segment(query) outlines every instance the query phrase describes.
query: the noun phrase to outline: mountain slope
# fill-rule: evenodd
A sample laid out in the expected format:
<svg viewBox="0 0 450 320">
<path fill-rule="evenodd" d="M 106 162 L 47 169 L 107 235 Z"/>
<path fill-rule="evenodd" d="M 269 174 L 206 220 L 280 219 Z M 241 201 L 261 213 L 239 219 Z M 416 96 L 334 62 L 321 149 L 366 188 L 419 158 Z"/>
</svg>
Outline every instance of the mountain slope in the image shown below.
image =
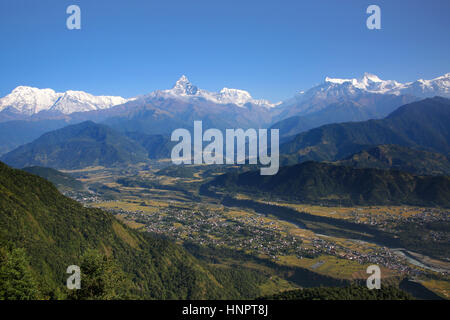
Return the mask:
<svg viewBox="0 0 450 320">
<path fill-rule="evenodd" d="M 171 98 L 158 100 L 144 98 L 143 100 L 138 99 L 127 103 L 127 104 L 99 112 L 96 112 L 101 122 L 119 131 L 137 131 L 147 134 L 170 134 L 174 129 L 181 128 L 191 129 L 195 120 L 203 120 L 203 129 L 211 128 L 215 128 L 223 130 L 229 128 L 257 128 L 270 125 L 271 119 L 271 115 L 270 110 L 253 104 L 246 104 L 243 108 L 233 104 L 216 104 L 203 99 L 196 101 L 185 101 Z M 81 117 L 91 116 L 89 112 L 85 114 L 80 114 Z M 111 114 L 120 108 L 122 110 L 116 114 Z"/>
<path fill-rule="evenodd" d="M 428 176 L 415 176 L 404 172 L 374 169 L 369 168 L 361 169 L 316 162 L 307 162 L 293 166 L 281 167 L 278 173 L 272 176 L 261 176 L 259 171 L 252 171 L 240 174 L 234 173 L 225 173 L 214 180 L 209 184 L 230 191 L 266 195 L 286 199 L 317 203 L 328 202 L 332 203 L 341 202 L 352 205 L 374 205 L 397 204 L 423 205 L 432 206 L 436 205 L 450 207 L 450 178 L 441 176 L 436 177 Z"/>
<path fill-rule="evenodd" d="M 79 191 L 84 189 L 83 183 L 70 175 L 51 168 L 34 166 L 32 167 L 26 167 L 22 169 L 22 170 L 27 172 L 41 177 L 51 182 L 60 190 L 77 190 Z"/>
<path fill-rule="evenodd" d="M 325 101 L 324 104 L 328 104 L 318 111 L 302 115 L 293 116 L 273 124 L 271 128 L 280 130 L 280 136 L 285 138 L 320 126 L 332 123 L 337 123 L 353 121 L 363 121 L 371 119 L 377 119 L 384 118 L 400 106 L 417 100 L 417 98 L 410 96 L 400 96 L 388 94 L 379 94 L 370 93 L 349 98 L 340 98 L 339 101 L 330 103 Z"/>
<path fill-rule="evenodd" d="M 225 87 L 218 92 L 212 92 L 201 89 L 191 83 L 185 75 L 182 75 L 171 89 L 165 90 L 158 90 L 142 97 L 149 99 L 178 99 L 186 101 L 206 100 L 215 104 L 233 104 L 240 107 L 243 107 L 247 104 L 252 104 L 267 108 L 271 108 L 277 105 L 273 104 L 266 100 L 259 99 L 253 99 L 249 92 L 244 90 L 228 88 Z"/>
<path fill-rule="evenodd" d="M 167 134 L 178 128 L 192 126 L 194 120 L 203 120 L 205 127 L 217 128 L 221 129 L 239 127 L 243 128 L 268 126 L 272 120 L 272 111 L 276 105 L 261 99 L 254 99 L 246 90 L 224 88 L 217 92 L 212 92 L 198 88 L 183 75 L 171 89 L 159 90 L 127 100 L 119 97 L 96 97 L 80 91 L 68 91 L 64 93 L 56 93 L 50 89 L 41 90 L 35 88 L 21 87 L 0 100 L 0 121 L 23 120 L 63 119 L 72 124 L 89 120 L 99 123 L 104 123 L 122 132 L 138 131 L 147 134 Z"/>
<path fill-rule="evenodd" d="M 25 248 L 31 262 L 31 267 L 39 277 L 42 291 L 51 296 L 65 290 L 66 268 L 70 265 L 80 265 L 80 256 L 89 249 L 96 249 L 115 259 L 134 283 L 133 294 L 143 298 L 172 299 L 199 299 L 223 297 L 224 290 L 211 274 L 190 255 L 185 252 L 182 248 L 163 240 L 156 239 L 146 234 L 134 232 L 119 222 L 109 213 L 96 209 L 85 208 L 80 204 L 60 194 L 51 183 L 39 177 L 20 170 L 12 169 L 0 162 L 0 247 L 9 246 Z"/>
<path fill-rule="evenodd" d="M 28 143 L 36 139 L 43 134 L 47 132 L 61 128 L 67 125 L 66 120 L 53 120 L 31 121 L 17 120 L 19 121 L 11 121 L 0 123 L 0 155 L 4 154 L 16 148 L 21 145 Z"/>
<path fill-rule="evenodd" d="M 423 151 L 395 145 L 382 145 L 359 152 L 341 160 L 335 162 L 333 164 L 362 168 L 394 169 L 420 175 L 450 175 L 450 163 L 449 158 L 441 154 Z"/>
<path fill-rule="evenodd" d="M 172 149 L 177 142 L 172 142 L 169 135 L 148 135 L 137 132 L 126 132 L 126 136 L 140 144 L 147 152 L 147 156 L 151 159 L 155 159 L 170 158 Z"/>
<path fill-rule="evenodd" d="M 329 161 L 339 160 L 373 146 L 383 144 L 394 144 L 402 146 L 412 147 L 447 154 L 450 149 L 450 100 L 445 98 L 435 97 L 412 103 L 399 108 L 384 119 L 378 120 L 372 120 L 361 122 L 333 124 L 322 126 L 297 135 L 290 141 L 280 145 L 280 152 L 284 155 L 282 163 L 294 163 L 308 160 Z"/>
<path fill-rule="evenodd" d="M 424 80 L 420 79 L 414 82 L 405 83 L 401 83 L 394 80 L 382 80 L 375 75 L 366 72 L 360 79 L 342 79 L 326 77 L 324 82 L 298 94 L 293 98 L 285 101 L 280 106 L 281 112 L 277 119 L 279 120 L 297 115 L 304 115 L 322 110 L 331 104 L 344 100 L 356 100 L 362 97 L 377 95 L 393 95 L 400 96 L 404 95 L 419 98 L 417 99 L 437 96 L 450 97 L 450 72 L 444 75 L 431 80 Z"/>
<path fill-rule="evenodd" d="M 8 164 L 15 167 L 36 166 L 42 166 L 68 169 L 81 168 L 89 166 L 110 166 L 141 162 L 147 160 L 146 152 L 140 145 L 106 126 L 87 121 L 76 125 L 73 125 L 47 133 L 30 143 L 20 147 L 4 155 L 1 159 Z"/>
<path fill-rule="evenodd" d="M 272 112 L 274 105 L 264 100 L 254 100 L 247 91 L 225 88 L 218 92 L 210 92 L 196 87 L 183 75 L 175 84 L 172 89 L 155 91 L 147 95 L 136 97 L 136 99 L 125 104 L 96 114 L 101 117 L 103 122 L 120 131 L 137 131 L 147 134 L 167 134 L 178 128 L 192 128 L 194 120 L 202 120 L 204 128 L 216 128 L 220 129 L 235 128 L 244 128 L 268 126 L 272 119 Z"/>
</svg>

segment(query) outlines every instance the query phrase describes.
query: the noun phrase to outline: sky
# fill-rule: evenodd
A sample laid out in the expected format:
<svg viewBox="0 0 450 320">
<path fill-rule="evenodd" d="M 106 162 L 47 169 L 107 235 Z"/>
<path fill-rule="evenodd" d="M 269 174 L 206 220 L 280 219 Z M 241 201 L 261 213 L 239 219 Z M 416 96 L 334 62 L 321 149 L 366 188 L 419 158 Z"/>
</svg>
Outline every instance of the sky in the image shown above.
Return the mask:
<svg viewBox="0 0 450 320">
<path fill-rule="evenodd" d="M 169 0 L 0 0 L 0 96 L 4 96 L 20 84 L 59 91 L 80 90 L 97 95 L 119 95 L 127 98 L 157 90 L 170 88 L 181 75 L 185 74 L 194 84 L 203 89 L 217 91 L 224 87 L 248 90 L 254 98 L 263 98 L 274 102 L 292 97 L 296 93 L 323 82 L 325 77 L 358 78 L 365 72 L 374 73 L 382 79 L 393 79 L 403 82 L 434 78 L 450 71 L 450 1 L 390 0 L 386 1 L 340 0 L 291 1 L 283 0 L 188 0 L 177 1 Z M 381 30 L 369 30 L 366 26 L 367 6 L 377 4 L 381 10 Z M 81 8 L 81 30 L 70 30 L 66 28 L 67 7 L 74 4 Z"/>
</svg>

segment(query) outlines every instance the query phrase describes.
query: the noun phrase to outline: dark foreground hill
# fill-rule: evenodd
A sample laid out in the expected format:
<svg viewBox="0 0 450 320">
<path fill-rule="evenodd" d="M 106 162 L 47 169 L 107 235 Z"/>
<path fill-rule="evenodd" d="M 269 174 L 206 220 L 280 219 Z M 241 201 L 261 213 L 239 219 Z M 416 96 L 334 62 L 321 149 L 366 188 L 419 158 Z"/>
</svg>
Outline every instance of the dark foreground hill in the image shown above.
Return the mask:
<svg viewBox="0 0 450 320">
<path fill-rule="evenodd" d="M 278 294 L 261 298 L 263 300 L 410 300 L 414 299 L 411 295 L 395 287 L 391 286 L 383 287 L 378 290 L 369 290 L 367 287 L 355 286 L 340 288 L 336 287 L 307 288 L 303 289 L 286 291 Z"/>
<path fill-rule="evenodd" d="M 59 193 L 53 184 L 39 177 L 20 170 L 12 169 L 0 162 L 0 248 L 24 248 L 29 258 L 32 270 L 38 279 L 40 289 L 45 297 L 59 297 L 66 291 L 65 286 L 67 277 L 66 270 L 69 265 L 81 265 L 81 256 L 90 249 L 95 249 L 114 259 L 133 283 L 130 294 L 136 297 L 144 298 L 175 299 L 198 299 L 226 297 L 226 290 L 203 265 L 177 245 L 142 233 L 135 232 L 119 222 L 110 214 L 101 210 L 87 208 Z"/>
<path fill-rule="evenodd" d="M 382 145 L 362 151 L 344 159 L 334 162 L 335 164 L 362 168 L 394 169 L 420 175 L 450 175 L 450 162 L 448 157 L 439 153 L 429 152 L 414 149 L 395 145 Z"/>
<path fill-rule="evenodd" d="M 446 154 L 450 153 L 450 99 L 436 97 L 423 100 L 402 106 L 385 118 L 380 120 L 372 120 L 360 122 L 352 122 L 326 125 L 297 135 L 290 141 L 280 146 L 280 152 L 284 155 L 283 163 L 296 163 L 309 160 L 324 161 L 332 161 L 339 160 L 366 149 L 383 144 L 393 144 Z"/>
<path fill-rule="evenodd" d="M 222 188 L 229 192 L 242 192 L 257 195 L 267 195 L 278 198 L 315 203 L 327 203 L 340 202 L 352 205 L 374 205 L 401 204 L 450 207 L 450 178 L 443 176 L 416 176 L 408 173 L 392 170 L 383 170 L 368 168 L 361 169 L 324 163 L 310 162 L 280 168 L 279 172 L 272 176 L 262 176 L 259 171 L 252 171 L 240 174 L 234 172 L 221 175 L 211 182 L 210 185 Z"/>
<path fill-rule="evenodd" d="M 22 146 L 2 156 L 1 160 L 14 167 L 20 168 L 28 166 L 41 166 L 65 169 L 75 169 L 90 166 L 113 166 L 139 162 L 147 160 L 147 154 L 146 150 L 134 141 L 104 125 L 96 124 L 90 120 L 82 123 L 65 127 L 51 132 L 46 133 L 31 143 Z"/>
</svg>

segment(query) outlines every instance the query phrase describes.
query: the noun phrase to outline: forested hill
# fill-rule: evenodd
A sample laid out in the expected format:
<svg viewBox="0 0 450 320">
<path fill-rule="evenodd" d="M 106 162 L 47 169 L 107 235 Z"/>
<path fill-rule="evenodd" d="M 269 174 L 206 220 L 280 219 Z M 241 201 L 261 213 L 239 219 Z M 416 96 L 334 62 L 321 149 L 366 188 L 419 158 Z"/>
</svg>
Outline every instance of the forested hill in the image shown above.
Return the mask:
<svg viewBox="0 0 450 320">
<path fill-rule="evenodd" d="M 278 294 L 261 298 L 263 300 L 411 300 L 414 298 L 407 293 L 395 287 L 389 286 L 383 287 L 379 290 L 370 290 L 366 287 L 354 286 L 349 287 L 332 287 L 310 288 L 286 291 Z"/>
<path fill-rule="evenodd" d="M 83 183 L 73 177 L 69 174 L 61 172 L 57 170 L 50 168 L 35 166 L 31 167 L 26 167 L 21 169 L 29 173 L 37 175 L 53 183 L 60 190 L 77 190 L 79 191 L 84 189 Z"/>
<path fill-rule="evenodd" d="M 439 153 L 429 152 L 396 145 L 381 145 L 359 152 L 339 161 L 334 162 L 335 164 L 349 166 L 359 168 L 393 169 L 407 172 L 419 175 L 450 175 L 450 162 L 449 157 Z"/>
<path fill-rule="evenodd" d="M 360 169 L 310 161 L 292 166 L 282 167 L 276 175 L 270 176 L 262 176 L 259 171 L 251 171 L 240 174 L 236 173 L 226 173 L 213 180 L 209 185 L 221 188 L 229 192 L 240 192 L 268 196 L 290 200 L 319 203 L 345 203 L 349 205 L 372 205 L 401 204 L 450 207 L 450 178 L 445 176 L 416 176 L 408 173 L 392 170 L 384 170 L 368 168 Z"/>
<path fill-rule="evenodd" d="M 136 232 L 117 221 L 112 215 L 101 210 L 85 208 L 80 204 L 60 194 L 52 184 L 44 179 L 20 170 L 13 169 L 0 162 L 0 263 L 4 253 L 15 248 L 24 248 L 30 262 L 32 272 L 36 277 L 43 298 L 54 298 L 63 297 L 66 292 L 65 285 L 67 277 L 66 268 L 70 265 L 82 265 L 81 257 L 89 249 L 95 249 L 114 260 L 132 282 L 128 295 L 139 298 L 186 299 L 221 298 L 227 293 L 210 272 L 194 258 L 177 245 Z M 4 295 L 10 288 L 4 288 L 0 285 L 0 294 Z M 2 280 L 13 281 L 10 277 Z"/>
<path fill-rule="evenodd" d="M 21 146 L 2 156 L 1 160 L 10 165 L 17 168 L 22 168 L 28 166 L 41 166 L 62 169 L 72 169 L 81 168 L 89 166 L 111 166 L 135 163 L 147 160 L 147 151 L 137 143 L 124 135 L 104 125 L 98 124 L 91 121 L 87 121 L 78 124 L 72 125 L 53 131 L 44 134 L 32 142 Z"/>
<path fill-rule="evenodd" d="M 281 160 L 283 164 L 292 164 L 310 160 L 319 161 L 333 161 L 343 159 L 353 154 L 381 144 L 392 144 L 441 153 L 447 155 L 450 151 L 450 99 L 439 97 L 435 97 L 405 105 L 397 109 L 384 119 L 331 124 L 322 126 L 297 135 L 290 141 L 280 145 L 280 151 L 283 156 Z"/>
</svg>

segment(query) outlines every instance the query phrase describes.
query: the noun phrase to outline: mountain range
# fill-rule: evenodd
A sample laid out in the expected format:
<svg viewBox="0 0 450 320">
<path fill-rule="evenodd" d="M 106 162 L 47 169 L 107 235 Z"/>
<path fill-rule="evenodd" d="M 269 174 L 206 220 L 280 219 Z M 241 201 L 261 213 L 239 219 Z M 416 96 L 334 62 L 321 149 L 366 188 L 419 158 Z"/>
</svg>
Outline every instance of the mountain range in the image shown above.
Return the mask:
<svg viewBox="0 0 450 320">
<path fill-rule="evenodd" d="M 227 88 L 225 87 L 218 92 L 212 92 L 199 88 L 191 83 L 185 75 L 182 75 L 175 84 L 172 89 L 164 90 L 158 90 L 140 98 L 151 99 L 178 99 L 188 101 L 205 100 L 217 104 L 232 104 L 243 107 L 248 103 L 268 108 L 272 108 L 281 103 L 272 103 L 267 100 L 259 99 L 253 99 L 249 92 L 244 90 Z"/>
<path fill-rule="evenodd" d="M 263 99 L 253 99 L 249 92 L 239 89 L 224 88 L 217 92 L 212 92 L 199 88 L 190 82 L 185 75 L 181 76 L 170 90 L 157 90 L 153 92 L 128 99 L 117 96 L 95 96 L 85 92 L 71 90 L 61 93 L 56 92 L 51 89 L 41 89 L 25 86 L 20 86 L 14 89 L 11 93 L 0 99 L 0 113 L 12 112 L 29 116 L 37 114 L 44 111 L 54 113 L 60 113 L 66 115 L 78 112 L 85 112 L 109 109 L 115 106 L 124 104 L 130 101 L 138 100 L 142 102 L 169 100 L 175 100 L 193 103 L 201 101 L 221 105 L 233 105 L 243 108 L 249 104 L 268 109 L 276 109 L 273 113 L 279 118 L 285 118 L 295 115 L 302 115 L 318 111 L 330 104 L 338 102 L 343 98 L 354 98 L 363 94 L 406 95 L 421 98 L 436 96 L 450 97 L 450 73 L 430 80 L 419 80 L 407 83 L 401 83 L 394 80 L 382 80 L 374 74 L 365 73 L 361 79 L 342 79 L 326 77 L 324 83 L 317 85 L 306 91 L 302 91 L 294 97 L 283 102 L 272 103 Z"/>
<path fill-rule="evenodd" d="M 420 97 L 437 95 L 448 96 L 449 74 L 430 80 L 421 80 L 405 84 L 390 80 L 384 81 L 373 75 L 366 74 L 360 79 L 338 79 L 326 78 L 324 83 L 281 103 L 272 103 L 265 100 L 255 99 L 245 90 L 224 88 L 217 92 L 212 92 L 198 88 L 183 75 L 171 89 L 156 91 L 128 99 L 117 97 L 98 97 L 79 91 L 68 91 L 64 93 L 57 93 L 51 89 L 39 89 L 21 86 L 8 95 L 0 99 L 0 131 L 8 134 L 0 138 L 0 154 L 4 154 L 23 144 L 31 142 L 45 132 L 60 128 L 66 125 L 89 121 L 106 124 L 118 131 L 125 132 L 138 132 L 149 135 L 167 135 L 177 128 L 192 128 L 193 120 L 203 120 L 203 128 L 217 128 L 222 130 L 230 128 L 279 128 L 282 139 L 325 124 L 383 118 L 400 106 L 420 99 Z"/>
<path fill-rule="evenodd" d="M 397 109 L 384 119 L 332 124 L 325 125 L 299 134 L 279 147 L 282 155 L 281 163 L 296 163 L 309 160 L 324 161 L 333 161 L 340 160 L 360 151 L 382 144 L 392 144 L 435 152 L 447 155 L 450 151 L 450 99 L 437 97 L 422 100 L 405 105 Z"/>
<path fill-rule="evenodd" d="M 367 93 L 352 97 L 350 96 L 346 97 L 342 96 L 337 102 L 325 102 L 326 106 L 314 112 L 301 115 L 292 116 L 272 124 L 271 129 L 279 129 L 281 137 L 286 140 L 299 133 L 324 125 L 332 123 L 337 123 L 353 121 L 363 121 L 371 119 L 379 119 L 384 118 L 400 106 L 418 100 L 415 96 L 402 95 Z"/>
<path fill-rule="evenodd" d="M 95 96 L 82 91 L 75 91 L 71 90 L 61 93 L 56 92 L 51 89 L 42 89 L 26 86 L 20 86 L 15 88 L 11 93 L 0 99 L 0 112 L 9 112 L 29 116 L 37 114 L 44 111 L 54 115 L 60 113 L 66 115 L 78 112 L 84 112 L 108 109 L 114 106 L 124 104 L 130 101 L 137 100 L 141 101 L 168 99 L 175 99 L 187 102 L 206 101 L 216 104 L 232 104 L 243 108 L 247 104 L 252 104 L 267 108 L 275 107 L 278 104 L 273 104 L 266 100 L 261 100 L 253 99 L 247 91 L 236 89 L 224 88 L 217 92 L 212 92 L 201 89 L 191 83 L 185 75 L 179 78 L 171 89 L 165 90 L 157 90 L 148 94 L 128 99 L 117 96 Z"/>
<path fill-rule="evenodd" d="M 417 174 L 446 174 L 448 170 L 448 161 L 450 134 L 450 99 L 435 97 L 407 104 L 399 108 L 384 119 L 330 124 L 315 128 L 294 136 L 280 146 L 281 165 L 293 164 L 310 160 L 321 161 L 343 161 L 338 163 L 358 167 L 388 168 L 402 170 Z M 150 134 L 134 120 L 129 126 L 122 127 L 122 131 L 106 125 L 87 121 L 52 131 L 27 144 L 21 146 L 3 155 L 0 159 L 13 167 L 37 166 L 47 166 L 57 168 L 71 169 L 89 166 L 113 166 L 146 161 L 150 159 L 168 158 L 175 143 L 171 142 L 169 134 Z M 386 147 L 376 147 L 379 145 L 397 145 Z"/>
<path fill-rule="evenodd" d="M 303 115 L 319 111 L 323 109 L 328 105 L 339 101 L 350 98 L 354 99 L 366 94 L 399 95 L 415 96 L 419 99 L 436 96 L 450 97 L 450 72 L 444 75 L 430 80 L 426 80 L 420 79 L 414 82 L 402 83 L 392 80 L 382 80 L 377 76 L 366 72 L 361 78 L 346 79 L 332 78 L 326 77 L 324 82 L 306 91 L 299 92 L 294 98 L 287 100 L 280 106 L 283 110 L 281 117 L 285 118 L 296 115 Z"/>
<path fill-rule="evenodd" d="M 74 91 L 70 90 L 62 93 L 58 93 L 51 89 L 41 89 L 25 86 L 19 86 L 6 96 L 0 99 L 0 111 L 7 110 L 21 114 L 28 115 L 32 115 L 44 111 L 59 112 L 63 114 L 69 114 L 75 112 L 83 112 L 104 109 L 127 102 L 127 99 L 116 96 L 94 96 L 88 93 L 81 91 Z"/>
</svg>

